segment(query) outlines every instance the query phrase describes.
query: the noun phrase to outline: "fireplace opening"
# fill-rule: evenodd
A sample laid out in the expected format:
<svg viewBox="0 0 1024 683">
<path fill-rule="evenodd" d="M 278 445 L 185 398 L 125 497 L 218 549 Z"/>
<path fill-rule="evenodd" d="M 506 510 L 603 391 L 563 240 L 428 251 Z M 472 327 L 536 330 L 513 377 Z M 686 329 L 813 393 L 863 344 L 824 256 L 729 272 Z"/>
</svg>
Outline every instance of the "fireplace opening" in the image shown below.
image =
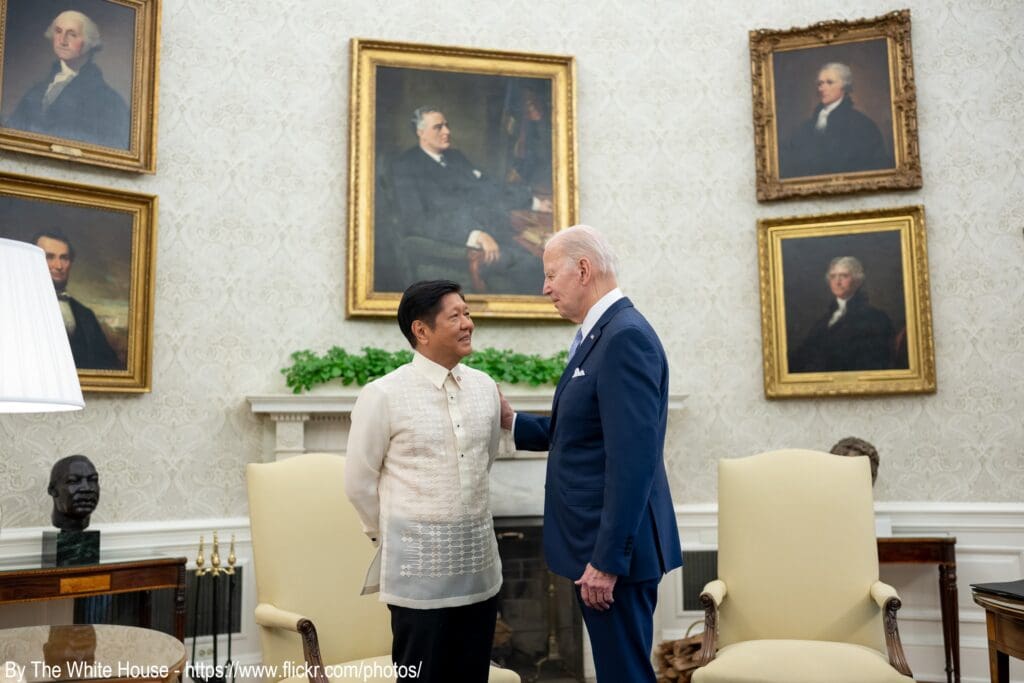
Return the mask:
<svg viewBox="0 0 1024 683">
<path fill-rule="evenodd" d="M 541 539 L 542 517 L 499 517 L 494 520 L 502 566 L 503 585 L 499 595 L 499 614 L 492 653 L 494 661 L 517 672 L 525 682 L 542 681 L 546 683 L 583 683 L 582 623 L 580 611 L 576 604 L 575 587 L 569 579 L 551 573 L 544 562 Z"/>
</svg>

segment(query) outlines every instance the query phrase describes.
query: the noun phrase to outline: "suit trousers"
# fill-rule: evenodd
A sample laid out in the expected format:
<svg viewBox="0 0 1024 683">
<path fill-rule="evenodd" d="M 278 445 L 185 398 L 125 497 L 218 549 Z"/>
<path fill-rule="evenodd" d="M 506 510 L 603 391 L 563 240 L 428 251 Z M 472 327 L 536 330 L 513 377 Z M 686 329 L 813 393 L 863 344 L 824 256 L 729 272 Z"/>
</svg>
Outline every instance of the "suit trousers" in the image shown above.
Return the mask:
<svg viewBox="0 0 1024 683">
<path fill-rule="evenodd" d="M 434 683 L 486 683 L 488 679 L 492 646 L 497 614 L 497 595 L 485 601 L 464 606 L 433 609 L 412 609 L 389 604 L 393 637 L 392 658 L 397 666 L 405 665 L 407 671 L 414 666 L 419 676 L 397 678 L 397 682 Z"/>
<path fill-rule="evenodd" d="M 588 607 L 583 603 L 578 586 L 576 594 L 590 638 L 598 683 L 656 683 L 656 678 L 651 661 L 653 641 L 653 615 L 657 600 L 659 579 L 631 583 L 620 580 L 616 584 L 613 591 L 614 602 L 608 610 L 600 611 Z"/>
</svg>

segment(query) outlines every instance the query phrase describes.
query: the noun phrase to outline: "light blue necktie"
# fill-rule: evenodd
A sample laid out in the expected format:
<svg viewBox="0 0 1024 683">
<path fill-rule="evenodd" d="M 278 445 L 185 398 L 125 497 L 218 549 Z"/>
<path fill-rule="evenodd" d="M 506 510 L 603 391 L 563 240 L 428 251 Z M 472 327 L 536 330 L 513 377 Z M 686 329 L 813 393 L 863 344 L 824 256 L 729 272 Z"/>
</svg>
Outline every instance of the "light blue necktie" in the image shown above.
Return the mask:
<svg viewBox="0 0 1024 683">
<path fill-rule="evenodd" d="M 568 352 L 568 357 L 567 362 L 571 362 L 572 359 L 581 344 L 582 340 L 582 329 L 579 329 L 573 339 Z"/>
</svg>

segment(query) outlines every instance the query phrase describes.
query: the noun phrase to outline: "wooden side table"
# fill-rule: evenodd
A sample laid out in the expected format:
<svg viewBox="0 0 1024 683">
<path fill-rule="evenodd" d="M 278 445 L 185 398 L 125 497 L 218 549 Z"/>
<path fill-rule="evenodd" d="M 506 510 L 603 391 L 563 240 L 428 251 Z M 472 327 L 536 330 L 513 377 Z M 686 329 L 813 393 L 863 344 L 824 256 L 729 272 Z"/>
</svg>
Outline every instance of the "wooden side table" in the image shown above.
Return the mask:
<svg viewBox="0 0 1024 683">
<path fill-rule="evenodd" d="M 175 591 L 174 621 L 175 637 L 184 642 L 186 609 L 185 599 L 186 577 L 185 573 L 186 557 L 140 557 L 136 554 L 104 552 L 99 563 L 94 565 L 51 567 L 42 566 L 38 558 L 6 558 L 0 562 L 0 604 L 84 597 L 129 592 L 143 592 L 144 599 L 140 601 L 139 624 L 149 626 L 150 613 L 149 590 L 171 589 Z"/>
<path fill-rule="evenodd" d="M 972 590 L 973 601 L 985 610 L 989 657 L 990 673 L 992 683 L 1009 683 L 1009 656 L 1024 660 L 1024 600 L 990 594 Z"/>
<path fill-rule="evenodd" d="M 938 565 L 940 601 L 947 683 L 960 683 L 959 618 L 955 549 L 956 537 L 888 537 L 877 539 L 879 563 L 925 563 Z"/>
</svg>

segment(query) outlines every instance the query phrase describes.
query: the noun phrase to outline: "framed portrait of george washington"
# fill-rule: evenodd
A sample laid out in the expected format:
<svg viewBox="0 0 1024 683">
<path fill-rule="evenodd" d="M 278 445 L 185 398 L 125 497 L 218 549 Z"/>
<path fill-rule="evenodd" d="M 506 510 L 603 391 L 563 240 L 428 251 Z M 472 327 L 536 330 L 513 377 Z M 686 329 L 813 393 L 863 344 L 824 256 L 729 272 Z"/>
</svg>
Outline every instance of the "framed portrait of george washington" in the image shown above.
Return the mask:
<svg viewBox="0 0 1024 683">
<path fill-rule="evenodd" d="M 0 0 L 0 145 L 2 149 L 131 171 L 153 173 L 156 167 L 157 103 L 161 0 L 76 0 L 72 3 L 55 0 Z"/>
<path fill-rule="evenodd" d="M 574 224 L 578 213 L 575 120 L 575 65 L 573 57 L 353 39 L 351 47 L 347 316 L 394 316 L 404 288 L 423 279 L 447 279 L 460 282 L 476 316 L 503 318 L 558 318 L 556 311 L 542 294 L 542 244 L 555 231 Z"/>
<path fill-rule="evenodd" d="M 911 47 L 910 10 L 900 10 L 872 19 L 821 22 L 808 27 L 785 30 L 762 29 L 749 32 L 752 84 L 757 197 L 759 201 L 871 191 L 912 189 L 923 186 L 917 132 L 916 100 Z"/>
<path fill-rule="evenodd" d="M 0 237 L 33 243 L 43 249 L 63 315 L 82 390 L 98 392 L 150 392 L 157 197 L 147 195 L 4 173 L 0 173 Z"/>
<path fill-rule="evenodd" d="M 922 206 L 905 207 L 812 216 L 765 219 L 758 222 L 758 236 L 765 395 L 769 398 L 822 397 L 881 394 L 930 393 L 936 391 L 936 379 L 924 215 Z"/>
</svg>

